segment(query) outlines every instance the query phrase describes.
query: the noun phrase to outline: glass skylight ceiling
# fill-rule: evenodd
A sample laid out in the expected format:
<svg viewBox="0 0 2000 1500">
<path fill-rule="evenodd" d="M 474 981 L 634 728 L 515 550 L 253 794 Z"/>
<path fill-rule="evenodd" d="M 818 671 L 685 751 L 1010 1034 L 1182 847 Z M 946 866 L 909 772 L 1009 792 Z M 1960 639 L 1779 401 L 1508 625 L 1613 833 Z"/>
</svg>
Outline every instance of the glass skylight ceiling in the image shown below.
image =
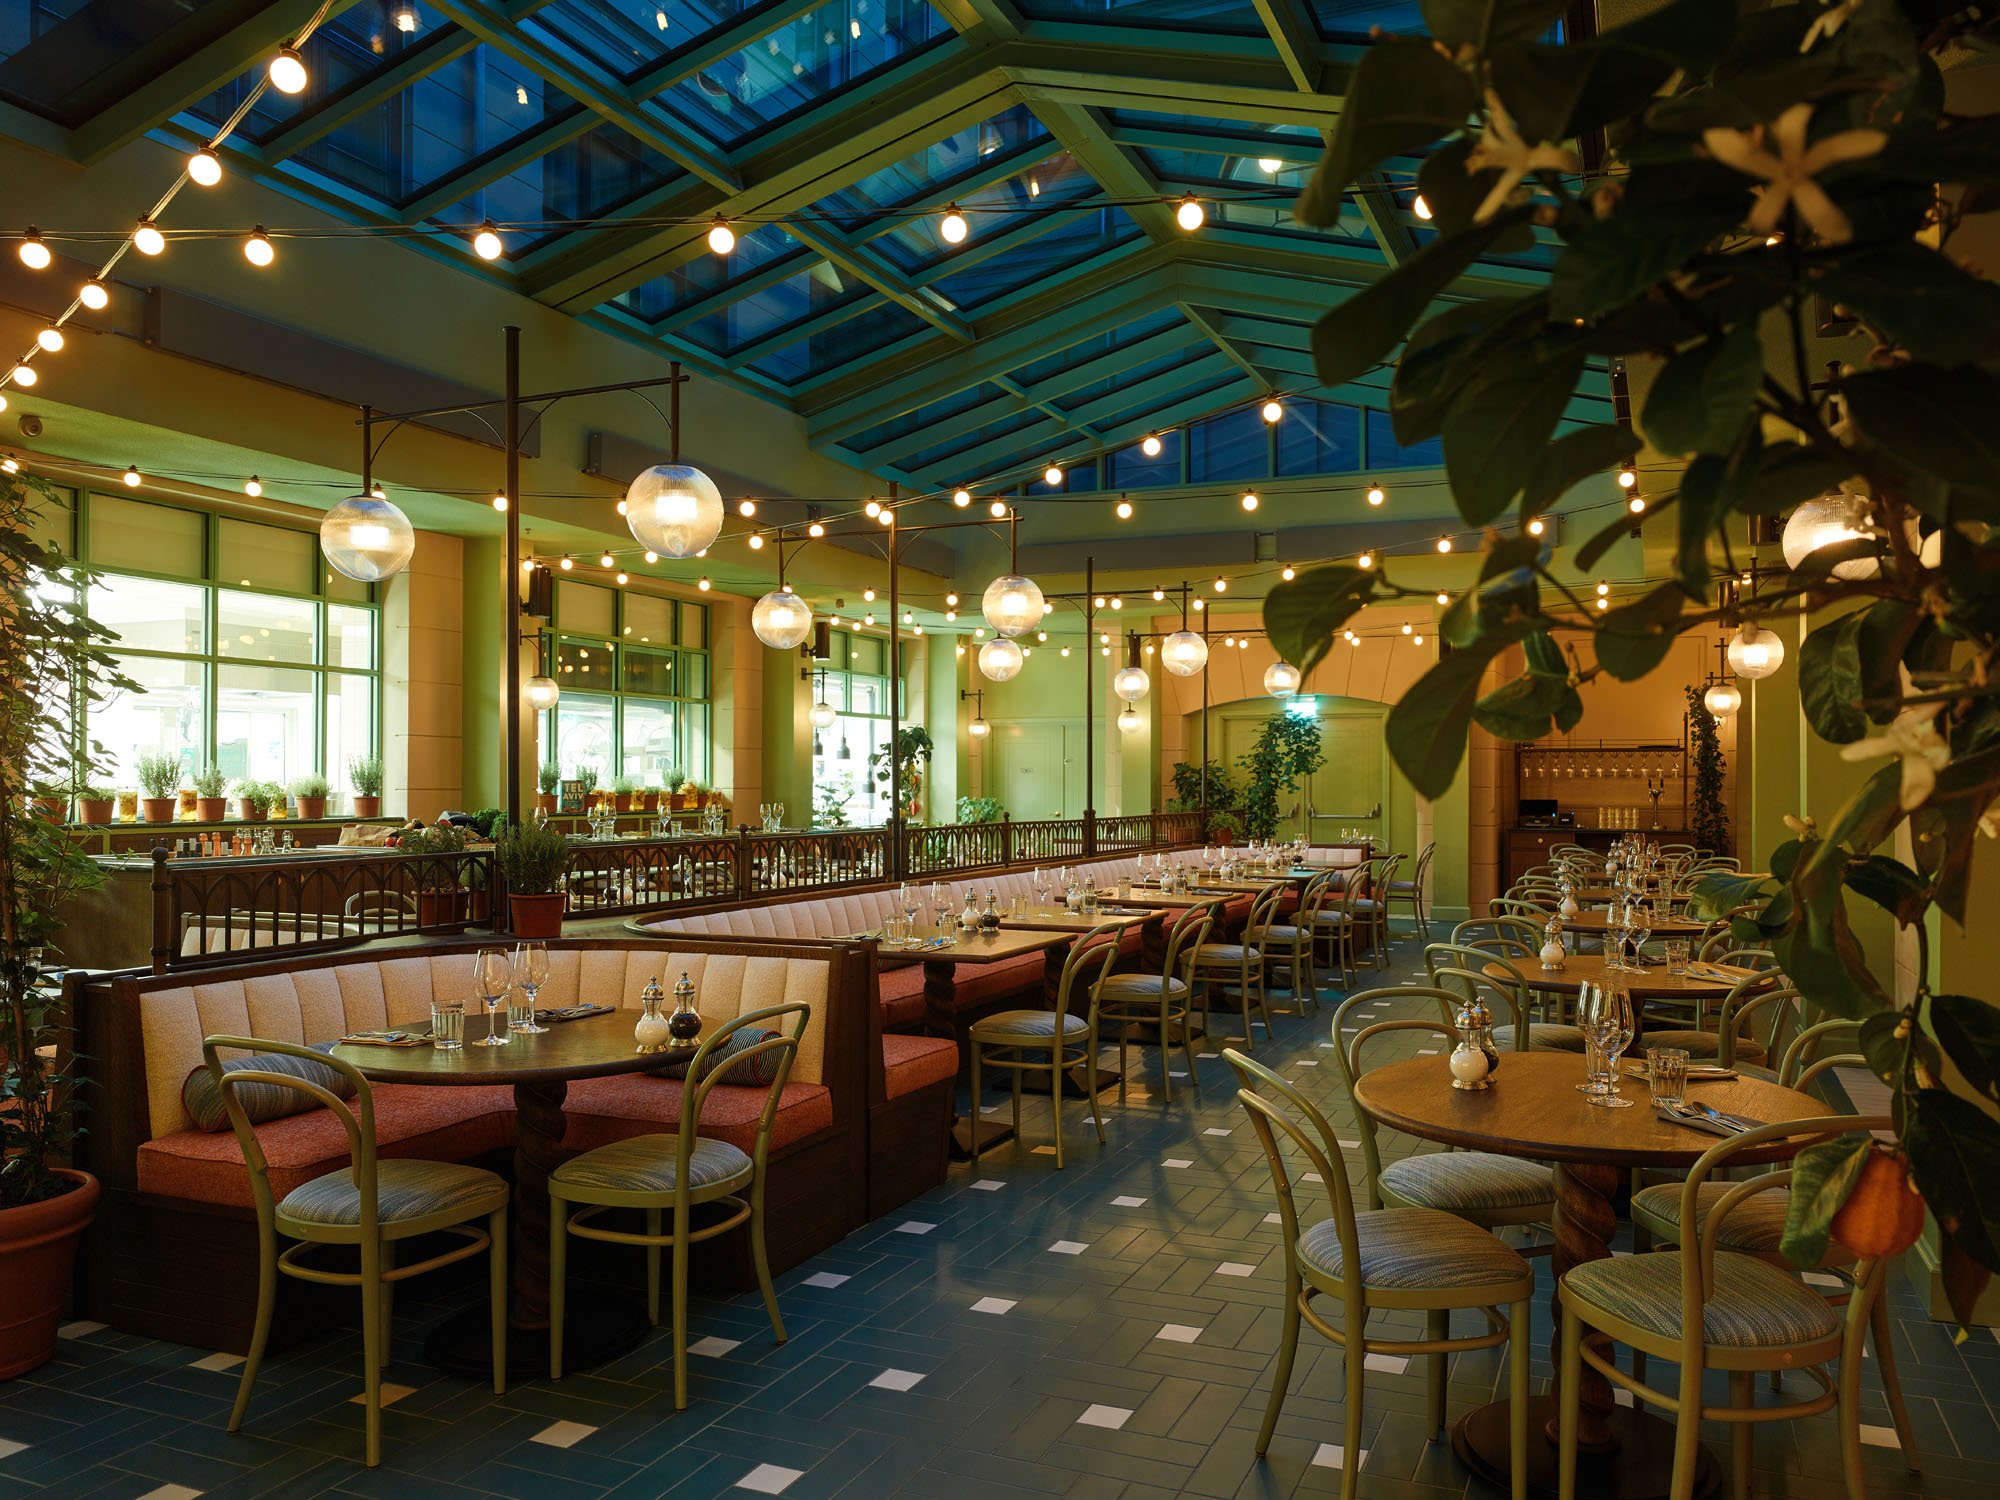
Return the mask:
<svg viewBox="0 0 2000 1500">
<path fill-rule="evenodd" d="M 172 4 L 137 5 L 125 0 L 5 0 L 0 5 L 0 97 L 70 127 L 115 102 L 128 87 L 145 80 L 143 52 L 176 28 L 187 27 L 192 48 L 234 22 L 233 7 L 218 0 L 178 0 Z"/>
<path fill-rule="evenodd" d="M 623 80 L 630 80 L 675 57 L 729 23 L 769 8 L 768 0 L 625 0 L 615 4 L 599 0 L 555 0 L 530 17 L 526 25 L 535 33 L 572 47 Z"/>
<path fill-rule="evenodd" d="M 1017 8 L 1026 16 L 1038 20 L 1099 22 L 1148 27 L 1167 27 L 1206 32 L 1261 36 L 1265 30 L 1254 6 L 1243 0 L 1017 0 Z"/>
</svg>

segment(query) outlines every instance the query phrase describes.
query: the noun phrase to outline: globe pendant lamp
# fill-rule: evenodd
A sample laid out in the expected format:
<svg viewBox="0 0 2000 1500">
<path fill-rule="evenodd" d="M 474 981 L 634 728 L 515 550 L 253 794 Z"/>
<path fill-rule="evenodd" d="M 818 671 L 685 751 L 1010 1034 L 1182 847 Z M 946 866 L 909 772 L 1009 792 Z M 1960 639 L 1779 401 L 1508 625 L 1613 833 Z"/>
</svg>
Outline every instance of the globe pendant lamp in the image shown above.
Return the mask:
<svg viewBox="0 0 2000 1500">
<path fill-rule="evenodd" d="M 1703 706 L 1716 718 L 1725 718 L 1733 714 L 1740 708 L 1742 701 L 1741 691 L 1731 682 L 1723 681 L 1710 686 L 1703 695 Z"/>
<path fill-rule="evenodd" d="M 753 607 L 751 624 L 757 639 L 773 649 L 788 650 L 799 646 L 812 631 L 813 614 L 808 604 L 782 582 L 779 589 L 762 596 Z"/>
<path fill-rule="evenodd" d="M 1745 624 L 1728 643 L 1725 654 L 1730 667 L 1737 677 L 1746 680 L 1758 680 L 1769 676 L 1781 667 L 1785 659 L 1785 648 L 1781 637 L 1771 631 L 1762 629 L 1753 621 Z"/>
<path fill-rule="evenodd" d="M 1160 658 L 1166 670 L 1180 677 L 1190 677 L 1202 671 L 1208 662 L 1209 650 L 1207 643 L 1199 633 L 1183 628 L 1167 636 L 1160 645 Z"/>
<path fill-rule="evenodd" d="M 687 558 L 713 544 L 723 525 L 725 508 L 717 485 L 699 469 L 676 462 L 652 466 L 636 476 L 626 494 L 626 516 L 631 534 L 646 549 L 672 558 Z"/>
<path fill-rule="evenodd" d="M 1120 731 L 1127 734 L 1136 732 L 1141 726 L 1141 719 L 1129 701 L 1117 717 L 1116 724 Z"/>
<path fill-rule="evenodd" d="M 376 583 L 405 569 L 414 551 L 414 531 L 405 513 L 385 498 L 365 494 L 348 497 L 326 513 L 320 528 L 321 548 L 331 566 L 346 577 L 365 583 Z"/>
<path fill-rule="evenodd" d="M 1021 648 L 1012 638 L 1000 637 L 986 642 L 980 646 L 977 655 L 978 668 L 987 678 L 996 682 L 1008 682 L 1021 671 L 1025 659 Z"/>
<path fill-rule="evenodd" d="M 1146 696 L 1150 689 L 1150 676 L 1140 664 L 1140 640 L 1136 632 L 1127 636 L 1127 664 L 1114 675 L 1112 685 L 1114 693 L 1128 704 L 1135 703 Z"/>
<path fill-rule="evenodd" d="M 1288 698 L 1297 693 L 1302 680 L 1301 675 L 1297 668 L 1280 660 L 1267 668 L 1263 676 L 1263 684 L 1265 692 L 1273 697 Z"/>
<path fill-rule="evenodd" d="M 982 595 L 982 612 L 989 626 L 1001 637 L 1019 636 L 1038 624 L 1044 616 L 1044 598 L 1039 586 L 1025 576 L 1009 573 L 993 580 Z"/>
<path fill-rule="evenodd" d="M 1797 570 L 1814 552 L 1869 536 L 1852 497 L 1836 490 L 1798 505 L 1787 521 L 1780 541 L 1787 567 Z M 1857 581 L 1875 577 L 1881 569 L 1878 558 L 1862 557 L 1839 562 L 1830 571 L 1834 579 Z"/>
<path fill-rule="evenodd" d="M 527 680 L 523 687 L 523 695 L 529 708 L 536 712 L 543 712 L 555 708 L 560 699 L 560 688 L 554 679 L 539 673 Z"/>
</svg>

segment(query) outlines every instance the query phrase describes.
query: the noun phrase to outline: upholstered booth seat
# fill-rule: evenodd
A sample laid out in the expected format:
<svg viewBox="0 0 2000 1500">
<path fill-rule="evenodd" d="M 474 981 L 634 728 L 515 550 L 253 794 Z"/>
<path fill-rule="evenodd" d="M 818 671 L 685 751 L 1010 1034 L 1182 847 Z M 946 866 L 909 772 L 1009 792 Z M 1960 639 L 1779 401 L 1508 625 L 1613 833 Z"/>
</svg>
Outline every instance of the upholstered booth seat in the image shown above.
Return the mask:
<svg viewBox="0 0 2000 1500">
<path fill-rule="evenodd" d="M 1840 1330 L 1839 1315 L 1824 1298 L 1774 1266 L 1749 1255 L 1724 1251 L 1715 1256 L 1715 1289 L 1704 1304 L 1701 1337 L 1710 1347 L 1755 1348 L 1806 1342 L 1832 1337 Z M 1573 1268 L 1563 1276 L 1562 1295 L 1566 1300 L 1573 1297 L 1664 1338 L 1681 1336 L 1683 1271 L 1680 1251 L 1668 1251 L 1595 1260 Z"/>
<path fill-rule="evenodd" d="M 959 1056 L 957 1044 L 949 1039 L 917 1035 L 885 1034 L 882 1039 L 885 1097 L 891 1100 L 902 1098 L 934 1085 L 950 1086 L 956 1078 Z"/>
<path fill-rule="evenodd" d="M 683 1084 L 677 1080 L 641 1074 L 624 1074 L 571 1082 L 564 1107 L 567 1124 L 563 1146 L 570 1151 L 587 1151 L 614 1142 L 679 1125 Z M 766 1095 L 764 1086 L 716 1085 L 703 1102 L 699 1133 L 750 1150 Z M 818 1084 L 788 1082 L 781 1095 L 772 1130 L 772 1150 L 809 1139 L 832 1124 L 833 1112 L 830 1091 Z"/>
<path fill-rule="evenodd" d="M 1554 1171 L 1547 1165 L 1495 1153 L 1446 1151 L 1425 1153 L 1400 1159 L 1384 1166 L 1378 1178 L 1384 1193 L 1407 1205 L 1453 1212 L 1522 1209 L 1554 1203 Z"/>
<path fill-rule="evenodd" d="M 1720 1055 L 1721 1039 L 1715 1032 L 1692 1029 L 1655 1029 L 1649 1027 L 1633 1047 L 1634 1053 L 1642 1053 L 1649 1047 L 1677 1048 L 1686 1051 L 1691 1059 L 1712 1060 Z M 1734 1060 L 1739 1063 L 1759 1064 L 1767 1061 L 1767 1052 L 1763 1046 L 1745 1037 L 1739 1037 L 1735 1045 Z"/>
<path fill-rule="evenodd" d="M 1448 1213 L 1424 1208 L 1400 1208 L 1358 1213 L 1355 1217 L 1361 1278 L 1370 1287 L 1426 1289 L 1475 1286 L 1513 1281 L 1526 1273 L 1526 1264 L 1518 1254 L 1487 1230 Z M 1298 1239 L 1298 1253 L 1303 1262 L 1329 1277 L 1352 1275 L 1343 1266 L 1344 1257 L 1335 1220 L 1326 1220 L 1304 1229 Z"/>
<path fill-rule="evenodd" d="M 496 1173 L 460 1163 L 419 1160 L 389 1160 L 376 1163 L 376 1222 L 387 1225 L 449 1212 L 473 1216 L 505 1208 L 509 1197 L 506 1182 Z M 351 1167 L 322 1175 L 284 1195 L 276 1207 L 281 1217 L 322 1226 L 361 1226 L 363 1194 Z"/>
<path fill-rule="evenodd" d="M 925 978 L 923 967 L 917 963 L 880 970 L 878 977 L 879 995 L 884 1031 L 909 1031 L 921 1026 L 926 1015 Z"/>
</svg>

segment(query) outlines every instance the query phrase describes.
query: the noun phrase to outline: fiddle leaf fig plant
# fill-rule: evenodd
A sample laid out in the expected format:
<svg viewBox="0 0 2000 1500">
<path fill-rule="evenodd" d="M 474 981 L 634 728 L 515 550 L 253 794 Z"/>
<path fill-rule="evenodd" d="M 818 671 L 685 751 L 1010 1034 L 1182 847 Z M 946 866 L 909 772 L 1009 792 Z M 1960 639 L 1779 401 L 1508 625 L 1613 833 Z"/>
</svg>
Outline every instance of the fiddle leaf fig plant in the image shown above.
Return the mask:
<svg viewBox="0 0 2000 1500">
<path fill-rule="evenodd" d="M 1676 0 L 1594 35 L 1545 39 L 1558 10 L 1541 0 L 1424 5 L 1432 36 L 1381 37 L 1363 51 L 1328 149 L 1294 211 L 1304 225 L 1328 228 L 1392 157 L 1422 157 L 1417 183 L 1431 215 L 1419 249 L 1326 315 L 1312 336 L 1318 377 L 1332 387 L 1389 364 L 1388 412 L 1399 444 L 1439 438 L 1452 500 L 1465 523 L 1487 531 L 1480 575 L 1438 622 L 1446 650 L 1388 715 L 1389 750 L 1419 793 L 1436 798 L 1458 774 L 1472 723 L 1504 739 L 1528 740 L 1576 722 L 1585 679 L 1641 680 L 1660 668 L 1681 632 L 1808 615 L 1799 696 L 1812 731 L 1876 772 L 1844 806 L 1817 809 L 1771 857 L 1769 877 L 1712 880 L 1705 899 L 1734 916 L 1738 940 L 1767 942 L 1818 1017 L 1854 1021 L 1870 1067 L 1890 1086 L 1897 1141 L 1857 1161 L 1852 1143 L 1810 1147 L 1798 1160 L 1788 1246 L 1807 1258 L 1828 1233 L 1873 1255 L 1902 1247 L 1854 1227 L 1870 1217 L 1908 1226 L 1911 1183 L 1937 1222 L 1946 1289 L 1962 1322 L 2000 1259 L 2000 1199 L 1968 1164 L 2000 1158 L 2000 1027 L 1988 1002 L 1930 993 L 1925 951 L 1914 994 L 1899 995 L 1854 934 L 1853 902 L 1877 906 L 1925 948 L 1931 910 L 1964 924 L 1974 841 L 2000 829 L 2000 439 L 2000 289 L 1962 264 L 1953 240 L 1968 219 L 2000 209 L 2000 117 L 1947 111 L 1941 56 L 2000 33 L 1992 11 L 1947 0 L 1819 0 L 1742 10 L 1731 0 Z M 1273 590 L 1265 622 L 1283 658 L 1309 672 L 1352 616 L 1372 602 L 1423 597 L 1384 568 L 1321 567 Z M 1649 447 L 1643 515 L 1599 478 L 1615 512 L 1554 568 L 1553 529 L 1531 525 L 1575 487 L 1631 460 Z M 1668 560 L 1658 577 L 1602 608 L 1571 585 L 1637 526 Z M 1616 365 L 1631 378 L 1630 422 L 1592 427 L 1574 421 L 1575 400 Z M 1458 285 L 1481 259 L 1527 255 L 1549 271 L 1510 295 Z M 1748 554 L 1754 527 L 1791 515 L 1785 564 Z M 1806 350 L 1832 323 L 1842 358 L 1816 366 Z M 1566 662 L 1557 638 L 1593 645 Z M 1906 830 L 1910 859 L 1887 852 Z"/>
</svg>

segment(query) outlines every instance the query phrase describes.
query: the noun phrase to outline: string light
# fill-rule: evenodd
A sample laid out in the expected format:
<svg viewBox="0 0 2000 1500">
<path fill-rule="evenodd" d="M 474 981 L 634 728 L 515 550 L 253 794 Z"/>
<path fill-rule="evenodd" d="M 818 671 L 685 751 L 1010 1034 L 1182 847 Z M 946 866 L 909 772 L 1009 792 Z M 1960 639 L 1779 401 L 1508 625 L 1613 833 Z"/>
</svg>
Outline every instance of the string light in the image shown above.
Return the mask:
<svg viewBox="0 0 2000 1500">
<path fill-rule="evenodd" d="M 736 234 L 725 219 L 718 217 L 712 223 L 706 236 L 709 249 L 718 256 L 728 256 L 736 246 Z"/>
<path fill-rule="evenodd" d="M 955 203 L 948 205 L 940 223 L 940 234 L 947 244 L 957 245 L 962 243 L 968 238 L 969 228 L 967 220 Z"/>
<path fill-rule="evenodd" d="M 655 550 L 648 549 L 643 554 L 643 561 L 649 565 L 656 564 L 659 560 L 659 555 Z"/>
<path fill-rule="evenodd" d="M 1200 612 L 1206 609 L 1206 601 L 1197 595 L 1191 602 L 1193 611 Z"/>
<path fill-rule="evenodd" d="M 31 388 L 38 382 L 39 374 L 31 364 L 24 361 L 14 366 L 8 377 L 12 383 L 24 389 Z"/>
<path fill-rule="evenodd" d="M 864 512 L 871 519 L 879 516 L 882 508 L 879 502 L 872 498 L 865 503 Z"/>
<path fill-rule="evenodd" d="M 875 590 L 872 586 L 864 588 L 863 595 L 865 601 L 872 602 L 878 597 Z"/>
<path fill-rule="evenodd" d="M 1647 507 L 1646 499 L 1641 495 L 1634 493 L 1628 498 L 1627 505 L 1629 513 L 1636 515 L 1644 513 Z"/>
<path fill-rule="evenodd" d="M 142 477 L 134 464 L 127 468 L 123 476 L 123 482 L 127 487 L 136 488 L 142 483 Z"/>
<path fill-rule="evenodd" d="M 44 350 L 51 353 L 59 352 L 65 345 L 64 335 L 58 326 L 51 324 L 38 332 L 36 338 L 38 345 Z"/>
<path fill-rule="evenodd" d="M 494 511 L 503 513 L 507 511 L 509 504 L 508 497 L 503 493 L 497 492 L 492 496 L 491 505 Z"/>
<path fill-rule="evenodd" d="M 1638 482 L 1638 475 L 1635 467 L 1628 463 L 1622 466 L 1618 471 L 1617 482 L 1620 487 L 1627 490 L 1635 488 Z"/>
<path fill-rule="evenodd" d="M 1115 514 L 1119 520 L 1128 520 L 1132 517 L 1134 509 L 1130 500 L 1122 497 L 1114 507 Z"/>
<path fill-rule="evenodd" d="M 1227 579 L 1220 575 L 1213 580 L 1212 587 L 1215 593 L 1220 594 L 1226 592 L 1228 585 Z"/>
<path fill-rule="evenodd" d="M 1093 597 L 1092 604 L 1094 610 L 1104 610 L 1107 606 L 1107 597 L 1103 595 L 1097 595 Z"/>
<path fill-rule="evenodd" d="M 600 555 L 599 562 L 599 566 L 605 569 L 611 569 L 614 565 L 615 559 L 608 551 Z"/>
<path fill-rule="evenodd" d="M 1008 507 L 1005 501 L 995 498 L 989 505 L 989 514 L 996 519 L 1003 518 L 1008 514 Z"/>
<path fill-rule="evenodd" d="M 630 582 L 629 576 L 626 572 L 621 570 L 615 576 L 615 582 L 620 585 L 624 585 Z"/>
<path fill-rule="evenodd" d="M 746 518 L 754 516 L 757 512 L 757 506 L 755 500 L 747 497 L 739 502 L 738 509 L 739 515 Z"/>
<path fill-rule="evenodd" d="M 1453 544 L 1451 537 L 1447 535 L 1442 535 L 1437 539 L 1436 550 L 1441 554 L 1446 554 L 1452 552 Z"/>
<path fill-rule="evenodd" d="M 91 279 L 82 284 L 78 292 L 78 301 L 84 306 L 94 311 L 103 311 L 108 305 L 110 300 L 108 290 L 99 279 Z"/>
<path fill-rule="evenodd" d="M 1121 596 L 1114 595 L 1111 599 L 1110 606 L 1113 611 L 1118 611 L 1122 610 L 1124 602 Z"/>
<path fill-rule="evenodd" d="M 494 261 L 500 258 L 504 250 L 504 243 L 493 221 L 486 220 L 472 238 L 472 248 L 478 257 L 487 261 Z"/>
<path fill-rule="evenodd" d="M 1599 611 L 1607 611 L 1609 607 L 1609 600 L 1605 597 L 1600 597 L 1595 601 L 1596 607 Z"/>
<path fill-rule="evenodd" d="M 261 225 L 257 225 L 250 236 L 244 241 L 244 255 L 250 263 L 260 268 L 269 267 L 275 261 L 275 248 Z"/>
<path fill-rule="evenodd" d="M 708 576 L 704 575 L 699 578 L 697 585 L 698 590 L 704 592 L 710 591 L 712 587 L 711 581 Z"/>
<path fill-rule="evenodd" d="M 1293 581 L 1296 576 L 1296 571 L 1292 566 L 1286 565 L 1281 570 L 1281 579 L 1286 582 Z"/>
<path fill-rule="evenodd" d="M 960 602 L 960 597 L 955 591 L 946 593 L 945 601 L 948 607 L 955 608 Z"/>
<path fill-rule="evenodd" d="M 1064 476 L 1063 470 L 1058 465 L 1051 463 L 1044 470 L 1044 483 L 1053 488 L 1062 484 Z"/>
<path fill-rule="evenodd" d="M 162 253 L 166 247 L 165 237 L 149 219 L 141 219 L 136 227 L 133 237 L 133 245 L 140 253 L 150 256 L 156 256 Z"/>
<path fill-rule="evenodd" d="M 818 521 L 812 521 L 807 528 L 808 536 L 812 538 L 819 538 L 825 536 L 825 526 Z"/>
<path fill-rule="evenodd" d="M 1402 624 L 1401 629 L 1401 633 L 1405 635 L 1410 635 L 1413 630 L 1413 626 L 1407 622 Z"/>
<path fill-rule="evenodd" d="M 295 46 L 288 45 L 280 49 L 269 65 L 268 74 L 271 83 L 279 92 L 289 95 L 296 95 L 302 92 L 306 86 L 308 75 L 303 59 Z"/>
<path fill-rule="evenodd" d="M 221 181 L 223 174 L 222 163 L 214 151 L 205 146 L 190 154 L 186 171 L 190 180 L 203 187 L 213 187 Z"/>
<path fill-rule="evenodd" d="M 261 496 L 263 492 L 263 488 L 260 478 L 253 473 L 246 481 L 243 487 L 245 494 L 253 498 Z"/>
<path fill-rule="evenodd" d="M 1441 606 L 1449 605 L 1450 597 L 1448 593 L 1444 591 L 1440 591 L 1436 596 L 1436 602 Z"/>
<path fill-rule="evenodd" d="M 29 269 L 38 271 L 47 269 L 52 263 L 53 256 L 37 230 L 30 226 L 17 248 L 18 259 Z"/>
<path fill-rule="evenodd" d="M 1371 485 L 1366 493 L 1366 499 L 1369 506 L 1379 507 L 1385 503 L 1386 493 L 1381 485 Z"/>
<path fill-rule="evenodd" d="M 1258 509 L 1260 502 L 1259 498 L 1254 491 L 1246 490 L 1242 496 L 1240 503 L 1243 510 L 1247 512 L 1253 512 Z"/>
<path fill-rule="evenodd" d="M 1424 644 L 1424 638 L 1421 634 L 1413 635 L 1412 641 L 1413 645 L 1420 647 Z"/>
<path fill-rule="evenodd" d="M 751 550 L 761 550 L 765 544 L 763 535 L 759 532 L 752 532 L 748 538 L 748 544 Z"/>
<path fill-rule="evenodd" d="M 1527 524 L 1526 529 L 1529 535 L 1538 537 L 1543 535 L 1546 529 L 1544 521 L 1539 517 L 1533 517 Z"/>
<path fill-rule="evenodd" d="M 1375 559 L 1371 551 L 1364 551 L 1357 556 L 1357 566 L 1363 570 L 1373 569 Z"/>
<path fill-rule="evenodd" d="M 1263 420 L 1268 424 L 1275 424 L 1281 420 L 1283 415 L 1283 405 L 1277 398 L 1273 397 L 1264 402 L 1261 409 Z"/>
<path fill-rule="evenodd" d="M 1600 598 L 1608 595 L 1610 591 L 1610 586 L 1607 581 L 1601 580 L 1596 584 L 1595 592 Z"/>
<path fill-rule="evenodd" d="M 1412 204 L 1412 211 L 1419 220 L 1429 221 L 1433 216 L 1433 211 L 1425 198 L 1421 193 L 1414 197 Z"/>
<path fill-rule="evenodd" d="M 962 487 L 955 490 L 952 497 L 952 502 L 956 508 L 964 509 L 970 506 L 972 499 L 970 492 Z"/>
<path fill-rule="evenodd" d="M 1163 588 L 1156 586 L 1151 592 L 1152 599 L 1156 602 L 1164 601 L 1165 597 L 1165 592 Z"/>
<path fill-rule="evenodd" d="M 884 506 L 878 514 L 876 518 L 879 524 L 885 527 L 893 526 L 895 517 L 893 509 Z"/>
<path fill-rule="evenodd" d="M 1161 437 L 1157 434 L 1148 433 L 1141 443 L 1141 449 L 1146 457 L 1158 457 L 1162 451 L 1163 445 Z"/>
<path fill-rule="evenodd" d="M 1191 233 L 1199 230 L 1205 222 L 1206 214 L 1202 204 L 1191 191 L 1181 199 L 1176 209 L 1176 221 L 1183 231 Z"/>
</svg>

